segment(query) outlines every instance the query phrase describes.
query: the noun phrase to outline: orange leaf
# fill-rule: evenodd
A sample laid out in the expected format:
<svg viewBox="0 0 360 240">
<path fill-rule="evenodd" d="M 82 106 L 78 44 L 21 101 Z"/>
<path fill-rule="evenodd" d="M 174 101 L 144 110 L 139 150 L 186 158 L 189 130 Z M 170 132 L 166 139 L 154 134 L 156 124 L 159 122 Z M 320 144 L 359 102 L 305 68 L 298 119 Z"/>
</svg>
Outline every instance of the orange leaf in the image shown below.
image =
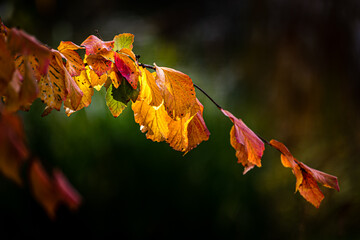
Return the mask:
<svg viewBox="0 0 360 240">
<path fill-rule="evenodd" d="M 174 119 L 176 119 L 184 117 L 196 103 L 195 91 L 194 88 L 193 83 L 190 77 L 183 73 L 173 69 L 164 67 L 159 67 L 155 65 L 156 69 L 156 82 L 164 99 L 164 105 L 166 110 L 170 116 Z"/>
<path fill-rule="evenodd" d="M 88 76 L 88 78 L 92 87 L 96 89 L 98 91 L 100 91 L 101 87 L 103 86 L 106 81 L 108 77 L 107 74 L 105 74 L 100 77 L 92 70 L 87 66 L 86 68 L 86 72 Z"/>
<path fill-rule="evenodd" d="M 90 65 L 92 70 L 100 77 L 104 74 L 111 69 L 111 61 L 108 60 L 103 57 L 104 56 L 98 55 L 90 55 L 88 56 L 87 56 L 85 60 L 86 60 L 87 64 Z"/>
<path fill-rule="evenodd" d="M 249 128 L 245 124 L 242 120 L 237 118 L 231 113 L 223 109 L 221 109 L 224 115 L 230 118 L 234 125 L 231 130 L 230 135 L 230 140 L 231 144 L 236 151 L 236 155 L 238 159 L 238 162 L 242 164 L 245 168 L 244 170 L 244 174 L 254 167 L 254 165 L 261 167 L 261 158 L 263 154 L 264 148 L 265 150 L 264 144 L 260 138 Z"/>
<path fill-rule="evenodd" d="M 197 146 L 203 141 L 207 141 L 209 138 L 210 133 L 205 124 L 205 122 L 203 118 L 203 106 L 198 99 L 196 99 L 200 109 L 191 120 L 189 123 L 187 128 L 188 134 L 187 139 L 188 137 L 188 145 L 186 151 L 187 152 L 191 150 Z"/>
<path fill-rule="evenodd" d="M 85 47 L 81 47 L 69 41 L 61 41 L 59 47 L 58 45 L 58 50 L 63 54 L 66 60 L 66 67 L 71 76 L 78 76 L 84 68 L 85 67 L 83 61 L 80 56 L 76 51 L 77 50 L 82 49 Z"/>
<path fill-rule="evenodd" d="M 130 84 L 135 90 L 137 87 L 138 82 L 139 78 L 139 72 L 137 67 L 134 61 L 129 58 L 129 56 L 121 53 L 115 53 L 114 58 L 116 67 L 120 73 Z"/>
<path fill-rule="evenodd" d="M 339 187 L 337 177 L 333 176 L 309 167 L 303 163 L 294 158 L 290 152 L 283 143 L 273 140 L 270 141 L 271 146 L 272 146 L 281 152 L 281 160 L 284 166 L 292 168 L 294 174 L 297 180 L 296 183 L 296 191 L 299 191 L 302 196 L 313 205 L 318 208 L 320 204 L 324 197 L 318 186 L 317 182 L 318 182 L 327 187 L 335 189 L 339 192 Z"/>
</svg>

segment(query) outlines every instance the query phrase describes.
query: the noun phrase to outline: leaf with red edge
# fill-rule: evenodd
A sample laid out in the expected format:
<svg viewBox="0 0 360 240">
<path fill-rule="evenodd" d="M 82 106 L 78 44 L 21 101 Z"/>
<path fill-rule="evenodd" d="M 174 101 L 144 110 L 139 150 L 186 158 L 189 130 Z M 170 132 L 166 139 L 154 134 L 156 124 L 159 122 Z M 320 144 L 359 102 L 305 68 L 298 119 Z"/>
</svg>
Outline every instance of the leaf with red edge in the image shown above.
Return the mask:
<svg viewBox="0 0 360 240">
<path fill-rule="evenodd" d="M 80 75 L 81 71 L 85 69 L 84 63 L 82 59 L 78 53 L 75 51 L 80 49 L 84 49 L 84 47 L 81 47 L 69 41 L 61 41 L 59 46 L 58 47 L 58 51 L 60 51 L 64 56 L 66 60 L 66 67 L 68 71 L 72 77 Z"/>
<path fill-rule="evenodd" d="M 29 178 L 31 185 L 31 190 L 34 195 L 35 199 L 43 206 L 47 213 L 50 218 L 54 219 L 56 215 L 56 211 L 60 204 L 65 204 L 71 209 L 76 210 L 81 202 L 81 197 L 77 191 L 73 188 L 67 180 L 65 176 L 58 170 L 54 170 L 53 176 L 49 176 L 49 175 L 45 170 L 40 162 L 36 158 L 32 163 L 29 169 Z"/>
<path fill-rule="evenodd" d="M 21 168 L 28 157 L 29 153 L 27 148 L 25 144 L 25 136 L 22 123 L 20 119 L 17 115 L 6 113 L 3 111 L 0 116 L 0 171 L 5 176 L 20 185 L 22 184 L 22 179 L 20 175 L 21 171 Z"/>
<path fill-rule="evenodd" d="M 116 66 L 121 75 L 127 80 L 134 89 L 138 88 L 137 87 L 138 82 L 139 78 L 139 71 L 134 61 L 129 58 L 129 56 L 121 53 L 115 53 L 114 57 L 115 63 Z"/>
<path fill-rule="evenodd" d="M 93 35 L 90 35 L 88 38 L 81 43 L 81 46 L 84 46 L 86 50 L 86 55 L 96 54 L 102 50 L 111 51 L 114 45 L 114 41 L 103 41 Z"/>
<path fill-rule="evenodd" d="M 164 67 L 159 67 L 155 65 L 156 69 L 156 76 L 155 80 L 159 88 L 164 100 L 164 106 L 170 117 L 176 120 L 176 119 L 184 117 L 196 103 L 196 98 L 193 83 L 190 77 L 183 73 L 173 69 Z"/>
<path fill-rule="evenodd" d="M 230 134 L 230 138 L 231 144 L 236 151 L 236 157 L 238 158 L 238 162 L 242 164 L 245 168 L 244 170 L 244 174 L 250 170 L 255 166 L 261 167 L 261 159 L 263 154 L 264 148 L 265 150 L 264 144 L 260 138 L 249 128 L 245 124 L 242 120 L 237 118 L 231 113 L 226 110 L 221 109 L 224 115 L 230 118 L 234 125 L 231 130 Z"/>
<path fill-rule="evenodd" d="M 14 56 L 18 54 L 23 55 L 34 55 L 39 63 L 39 71 L 41 75 L 45 75 L 47 71 L 50 60 L 51 51 L 37 40 L 35 37 L 29 35 L 23 31 L 13 28 L 8 31 L 8 39 L 7 41 L 8 47 L 12 52 Z"/>
<path fill-rule="evenodd" d="M 275 140 L 271 140 L 269 144 L 281 152 L 281 161 L 285 167 L 291 168 L 296 178 L 296 190 L 294 191 L 299 191 L 302 196 L 313 205 L 318 208 L 324 196 L 319 187 L 317 183 L 318 182 L 327 187 L 335 189 L 339 192 L 339 187 L 337 177 L 333 176 L 309 167 L 295 158 L 293 156 L 290 152 L 285 145 L 280 142 Z"/>
</svg>

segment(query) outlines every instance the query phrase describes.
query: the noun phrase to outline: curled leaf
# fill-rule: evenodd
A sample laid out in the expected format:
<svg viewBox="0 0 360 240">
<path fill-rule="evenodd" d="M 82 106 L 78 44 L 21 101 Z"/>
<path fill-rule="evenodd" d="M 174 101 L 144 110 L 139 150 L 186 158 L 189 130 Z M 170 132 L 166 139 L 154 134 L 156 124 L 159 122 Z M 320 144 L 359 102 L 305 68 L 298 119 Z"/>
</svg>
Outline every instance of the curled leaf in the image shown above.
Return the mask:
<svg viewBox="0 0 360 240">
<path fill-rule="evenodd" d="M 296 178 L 296 187 L 295 191 L 299 191 L 302 196 L 313 205 L 318 208 L 320 204 L 324 197 L 323 193 L 321 191 L 318 186 L 317 182 L 327 187 L 335 189 L 339 192 L 339 187 L 337 177 L 328 174 L 309 167 L 295 158 L 293 156 L 290 152 L 285 145 L 280 142 L 275 140 L 271 140 L 269 144 L 281 152 L 281 160 L 284 167 L 292 168 L 293 173 Z"/>
<path fill-rule="evenodd" d="M 238 163 L 241 163 L 244 167 L 244 174 L 251 170 L 255 165 L 261 168 L 261 158 L 263 154 L 264 148 L 265 150 L 264 144 L 260 138 L 249 128 L 245 124 L 242 120 L 237 118 L 231 113 L 226 110 L 221 109 L 224 115 L 230 118 L 230 119 L 234 124 L 230 132 L 230 141 L 232 146 L 236 151 L 236 156 L 238 159 Z"/>
</svg>

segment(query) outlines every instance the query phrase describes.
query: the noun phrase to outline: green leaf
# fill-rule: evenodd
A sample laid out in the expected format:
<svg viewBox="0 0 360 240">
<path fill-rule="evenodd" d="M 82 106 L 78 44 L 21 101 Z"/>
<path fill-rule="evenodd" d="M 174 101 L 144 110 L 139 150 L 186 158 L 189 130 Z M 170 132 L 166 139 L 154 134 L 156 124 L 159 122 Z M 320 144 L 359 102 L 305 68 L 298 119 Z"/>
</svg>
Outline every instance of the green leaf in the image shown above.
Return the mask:
<svg viewBox="0 0 360 240">
<path fill-rule="evenodd" d="M 114 117 L 118 117 L 121 113 L 126 107 L 128 102 L 131 100 L 134 102 L 137 98 L 139 93 L 139 86 L 137 89 L 133 89 L 131 85 L 128 83 L 126 79 L 122 78 L 122 80 L 120 85 L 117 89 L 111 84 L 107 90 L 106 97 L 106 103 L 109 109 Z"/>
<path fill-rule="evenodd" d="M 114 46 L 113 51 L 119 51 L 123 48 L 126 48 L 131 50 L 133 49 L 134 35 L 129 33 L 122 33 L 124 34 L 120 34 L 114 37 Z"/>
<path fill-rule="evenodd" d="M 114 117 L 118 117 L 121 113 L 126 107 L 126 105 L 124 102 L 116 100 L 114 97 L 114 93 L 113 89 L 115 89 L 117 88 L 113 87 L 112 83 L 107 90 L 106 95 L 106 103 L 110 111 Z"/>
</svg>

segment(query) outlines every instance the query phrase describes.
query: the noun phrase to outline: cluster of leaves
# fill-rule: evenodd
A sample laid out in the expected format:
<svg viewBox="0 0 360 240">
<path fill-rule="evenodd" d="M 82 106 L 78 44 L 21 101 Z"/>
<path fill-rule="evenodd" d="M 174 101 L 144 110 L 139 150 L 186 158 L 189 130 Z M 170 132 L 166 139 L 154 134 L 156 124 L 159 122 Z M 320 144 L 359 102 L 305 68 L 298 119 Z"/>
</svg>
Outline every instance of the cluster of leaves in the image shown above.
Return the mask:
<svg viewBox="0 0 360 240">
<path fill-rule="evenodd" d="M 25 142 L 20 120 L 14 113 L 19 110 L 28 110 L 35 99 L 40 98 L 46 105 L 42 116 L 46 116 L 54 109 L 59 110 L 63 106 L 68 116 L 90 104 L 94 89 L 99 91 L 102 87 L 106 88 L 106 104 L 114 117 L 118 117 L 131 100 L 134 118 L 147 138 L 157 142 L 165 141 L 175 150 L 187 153 L 203 141 L 208 140 L 210 133 L 203 118 L 203 106 L 196 97 L 194 85 L 191 78 L 185 74 L 174 69 L 139 63 L 133 51 L 134 35 L 127 33 L 116 35 L 112 41 L 104 41 L 92 35 L 79 45 L 69 42 L 61 42 L 57 49 L 52 49 L 42 44 L 33 37 L 18 29 L 8 28 L 0 22 L 0 95 L 2 99 L 0 103 L 0 170 L 4 175 L 21 185 L 24 180 L 29 181 L 33 194 L 45 208 L 50 216 L 55 217 L 56 208 L 61 202 L 76 210 L 82 199 L 59 170 L 45 171 L 38 159 L 30 157 Z M 296 188 L 304 198 L 318 208 L 324 197 L 316 183 L 339 190 L 337 178 L 309 167 L 294 158 L 283 144 L 275 140 L 267 141 L 257 135 L 240 119 L 216 104 L 223 114 L 229 118 L 234 124 L 230 132 L 230 143 L 235 150 L 237 159 L 245 167 L 244 174 L 256 166 L 261 168 L 261 160 L 266 144 L 275 148 L 281 152 L 281 159 L 283 166 L 291 168 L 296 178 Z M 27 166 L 27 179 L 23 179 L 20 173 Z M 82 57 L 79 53 L 85 52 Z"/>
</svg>

